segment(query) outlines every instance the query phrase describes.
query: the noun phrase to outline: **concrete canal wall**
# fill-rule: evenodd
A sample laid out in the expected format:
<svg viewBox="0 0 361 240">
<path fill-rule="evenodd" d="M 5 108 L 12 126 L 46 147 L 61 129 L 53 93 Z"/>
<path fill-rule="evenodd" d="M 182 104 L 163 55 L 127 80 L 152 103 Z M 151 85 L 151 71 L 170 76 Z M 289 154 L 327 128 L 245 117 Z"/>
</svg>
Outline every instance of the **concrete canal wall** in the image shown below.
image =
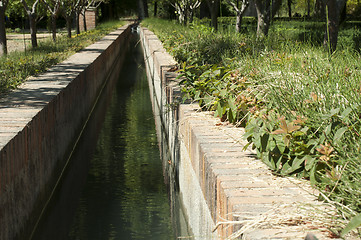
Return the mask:
<svg viewBox="0 0 361 240">
<path fill-rule="evenodd" d="M 151 94 L 160 142 L 165 172 L 175 175 L 175 180 L 168 176 L 167 181 L 177 181 L 176 187 L 183 203 L 184 212 L 195 239 L 304 239 L 307 233 L 312 233 L 320 239 L 329 239 L 327 227 L 322 222 L 315 213 L 330 211 L 326 206 L 316 200 L 317 192 L 309 186 L 307 182 L 286 177 L 277 177 L 259 160 L 255 156 L 255 152 L 250 149 L 242 150 L 247 143 L 243 140 L 244 128 L 238 128 L 214 118 L 212 112 L 201 112 L 197 104 L 184 104 L 180 102 L 181 94 L 174 70 L 177 63 L 165 50 L 156 35 L 145 28 L 141 28 L 141 41 L 143 46 Z"/>
<path fill-rule="evenodd" d="M 0 239 L 4 240 L 15 239 L 28 239 L 52 192 L 66 166 L 73 147 L 96 102 L 99 95 L 106 84 L 119 78 L 119 70 L 131 31 L 129 24 L 108 35 L 101 40 L 69 58 L 65 61 L 51 68 L 45 73 L 28 80 L 18 89 L 0 101 Z"/>
</svg>

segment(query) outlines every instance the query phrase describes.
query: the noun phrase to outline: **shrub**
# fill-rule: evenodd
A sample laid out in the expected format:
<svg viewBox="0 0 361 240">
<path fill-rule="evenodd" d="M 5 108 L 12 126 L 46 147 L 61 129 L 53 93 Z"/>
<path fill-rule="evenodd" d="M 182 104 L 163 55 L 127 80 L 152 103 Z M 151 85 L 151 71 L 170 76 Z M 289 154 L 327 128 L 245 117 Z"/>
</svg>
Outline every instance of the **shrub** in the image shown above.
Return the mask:
<svg viewBox="0 0 361 240">
<path fill-rule="evenodd" d="M 188 28 L 149 18 L 143 23 L 160 36 L 166 47 L 180 63 L 180 75 L 185 96 L 199 102 L 202 109 L 214 111 L 222 120 L 245 126 L 246 132 L 245 137 L 256 150 L 258 156 L 277 174 L 292 175 L 309 179 L 322 192 L 325 199 L 333 202 L 343 216 L 348 219 L 357 214 L 356 220 L 351 221 L 353 227 L 361 210 L 359 202 L 361 185 L 360 177 L 361 125 L 360 119 L 361 101 L 360 75 L 361 63 L 361 56 L 358 51 L 357 39 L 360 34 L 360 28 L 344 28 L 340 33 L 338 49 L 333 55 L 329 55 L 322 46 L 323 34 L 323 22 L 275 22 L 268 37 L 262 42 L 256 40 L 255 33 L 239 34 L 228 30 L 215 33 L 205 25 L 193 25 Z"/>
</svg>

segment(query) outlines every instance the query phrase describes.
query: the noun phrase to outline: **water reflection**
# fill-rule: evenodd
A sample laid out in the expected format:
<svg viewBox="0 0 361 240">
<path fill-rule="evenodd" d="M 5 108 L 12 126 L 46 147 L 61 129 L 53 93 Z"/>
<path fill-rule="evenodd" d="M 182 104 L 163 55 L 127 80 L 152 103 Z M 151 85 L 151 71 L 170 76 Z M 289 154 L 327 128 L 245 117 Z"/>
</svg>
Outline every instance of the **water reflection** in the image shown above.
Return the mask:
<svg viewBox="0 0 361 240">
<path fill-rule="evenodd" d="M 70 239 L 173 239 L 167 189 L 163 182 L 161 162 L 159 158 L 159 152 L 152 110 L 140 46 L 136 46 L 128 55 L 115 90 L 102 128 L 91 164 L 86 185 L 82 193 L 70 233 Z"/>
</svg>

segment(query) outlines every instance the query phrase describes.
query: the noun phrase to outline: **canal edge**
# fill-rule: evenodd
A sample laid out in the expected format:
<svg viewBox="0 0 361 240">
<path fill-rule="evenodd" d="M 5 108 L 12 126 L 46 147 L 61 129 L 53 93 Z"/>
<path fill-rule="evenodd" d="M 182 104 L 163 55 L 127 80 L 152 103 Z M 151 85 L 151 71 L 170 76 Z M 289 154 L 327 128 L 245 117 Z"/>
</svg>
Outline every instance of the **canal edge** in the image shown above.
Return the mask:
<svg viewBox="0 0 361 240">
<path fill-rule="evenodd" d="M 289 177 L 279 177 L 272 174 L 265 164 L 255 157 L 255 152 L 251 149 L 241 150 L 248 143 L 243 140 L 244 129 L 220 122 L 209 112 L 201 112 L 197 104 L 179 104 L 180 93 L 175 74 L 172 69 L 177 63 L 165 50 L 156 35 L 143 26 L 140 31 L 147 67 L 155 113 L 160 118 L 161 126 L 157 127 L 165 130 L 172 158 L 168 160 L 178 172 L 179 190 L 195 239 L 304 239 L 309 232 L 319 239 L 334 239 L 328 228 L 331 223 L 323 221 L 334 214 L 334 208 L 317 200 L 318 192 L 310 186 L 309 182 Z"/>
<path fill-rule="evenodd" d="M 28 239 L 54 188 L 66 165 L 67 159 L 80 132 L 93 107 L 105 81 L 109 80 L 109 74 L 115 61 L 123 62 L 122 53 L 126 48 L 127 40 L 131 33 L 132 24 L 126 24 L 98 41 L 51 68 L 46 72 L 38 76 L 30 78 L 16 90 L 0 101 L 0 227 L 0 239 Z"/>
</svg>

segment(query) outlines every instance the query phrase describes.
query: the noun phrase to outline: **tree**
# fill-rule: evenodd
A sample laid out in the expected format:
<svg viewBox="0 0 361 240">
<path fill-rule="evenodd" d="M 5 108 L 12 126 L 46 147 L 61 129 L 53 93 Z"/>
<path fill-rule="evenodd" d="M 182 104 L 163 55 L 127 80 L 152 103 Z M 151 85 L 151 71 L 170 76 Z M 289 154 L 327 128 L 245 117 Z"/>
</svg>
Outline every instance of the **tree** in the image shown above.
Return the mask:
<svg viewBox="0 0 361 240">
<path fill-rule="evenodd" d="M 237 32 L 241 32 L 241 25 L 243 16 L 249 5 L 249 1 L 247 0 L 245 0 L 241 1 L 241 6 L 239 9 L 238 5 L 239 1 L 237 0 L 236 4 L 234 1 L 228 0 L 227 2 L 232 5 L 232 6 L 236 12 L 237 17 L 236 20 L 236 30 Z"/>
<path fill-rule="evenodd" d="M 199 7 L 201 2 L 198 0 L 178 0 L 170 4 L 175 8 L 178 15 L 179 21 L 179 22 L 184 24 L 186 25 L 188 21 L 192 23 L 195 9 Z"/>
<path fill-rule="evenodd" d="M 220 0 L 206 0 L 207 3 L 210 11 L 211 17 L 211 23 L 212 27 L 216 30 L 218 30 L 218 17 L 220 6 Z"/>
<path fill-rule="evenodd" d="M 7 7 L 8 3 L 8 0 L 1 0 L 0 3 L 0 55 L 6 55 L 7 53 L 7 47 L 6 34 L 5 15 L 5 11 Z"/>
<path fill-rule="evenodd" d="M 271 23 L 271 21 L 281 6 L 282 0 L 273 0 L 275 1 L 269 0 L 255 0 L 255 5 L 257 13 L 257 36 L 258 38 L 262 38 L 268 35 L 269 28 Z"/>
<path fill-rule="evenodd" d="M 307 18 L 310 18 L 311 8 L 311 0 L 307 0 Z"/>
<path fill-rule="evenodd" d="M 154 15 L 152 16 L 156 17 L 157 15 L 158 5 L 158 1 L 156 0 L 154 2 L 154 11 L 153 9 Z"/>
<path fill-rule="evenodd" d="M 293 0 L 287 0 L 288 12 L 288 16 L 290 20 L 292 17 L 292 6 Z"/>
<path fill-rule="evenodd" d="M 341 16 L 344 11 L 345 11 L 346 5 L 346 0 L 326 0 L 325 2 L 326 18 L 326 31 L 324 39 L 324 45 L 328 48 L 330 52 L 332 52 L 336 50 L 338 36 L 339 28 L 340 23 L 342 19 Z"/>
<path fill-rule="evenodd" d="M 37 41 L 37 30 L 36 26 L 37 20 L 37 9 L 38 5 L 40 2 L 40 0 L 35 0 L 32 4 L 32 8 L 29 8 L 28 4 L 25 0 L 21 0 L 21 1 L 28 16 L 30 27 L 30 31 L 31 37 L 32 47 L 35 48 L 38 46 Z"/>
<path fill-rule="evenodd" d="M 141 20 L 148 17 L 149 16 L 148 13 L 148 7 L 147 0 L 138 0 L 138 16 L 140 20 Z"/>
<path fill-rule="evenodd" d="M 66 21 L 67 34 L 68 38 L 71 38 L 72 34 L 71 32 L 72 28 L 72 17 L 74 13 L 74 9 L 73 5 L 77 3 L 76 2 L 72 0 L 62 0 L 61 3 L 61 13 L 65 19 Z"/>
<path fill-rule="evenodd" d="M 315 3 L 315 11 L 314 15 L 319 18 L 325 16 L 325 8 L 324 1 L 322 0 L 316 0 Z"/>
<path fill-rule="evenodd" d="M 56 20 L 60 11 L 60 0 L 42 0 L 46 6 L 50 14 L 51 20 L 52 37 L 53 41 L 56 41 Z"/>
<path fill-rule="evenodd" d="M 75 20 L 76 30 L 76 34 L 80 34 L 80 24 L 79 26 L 80 15 L 83 10 L 85 2 L 85 0 L 77 0 L 75 4 L 73 6 L 73 10 L 74 8 L 73 12 L 75 13 Z"/>
</svg>

